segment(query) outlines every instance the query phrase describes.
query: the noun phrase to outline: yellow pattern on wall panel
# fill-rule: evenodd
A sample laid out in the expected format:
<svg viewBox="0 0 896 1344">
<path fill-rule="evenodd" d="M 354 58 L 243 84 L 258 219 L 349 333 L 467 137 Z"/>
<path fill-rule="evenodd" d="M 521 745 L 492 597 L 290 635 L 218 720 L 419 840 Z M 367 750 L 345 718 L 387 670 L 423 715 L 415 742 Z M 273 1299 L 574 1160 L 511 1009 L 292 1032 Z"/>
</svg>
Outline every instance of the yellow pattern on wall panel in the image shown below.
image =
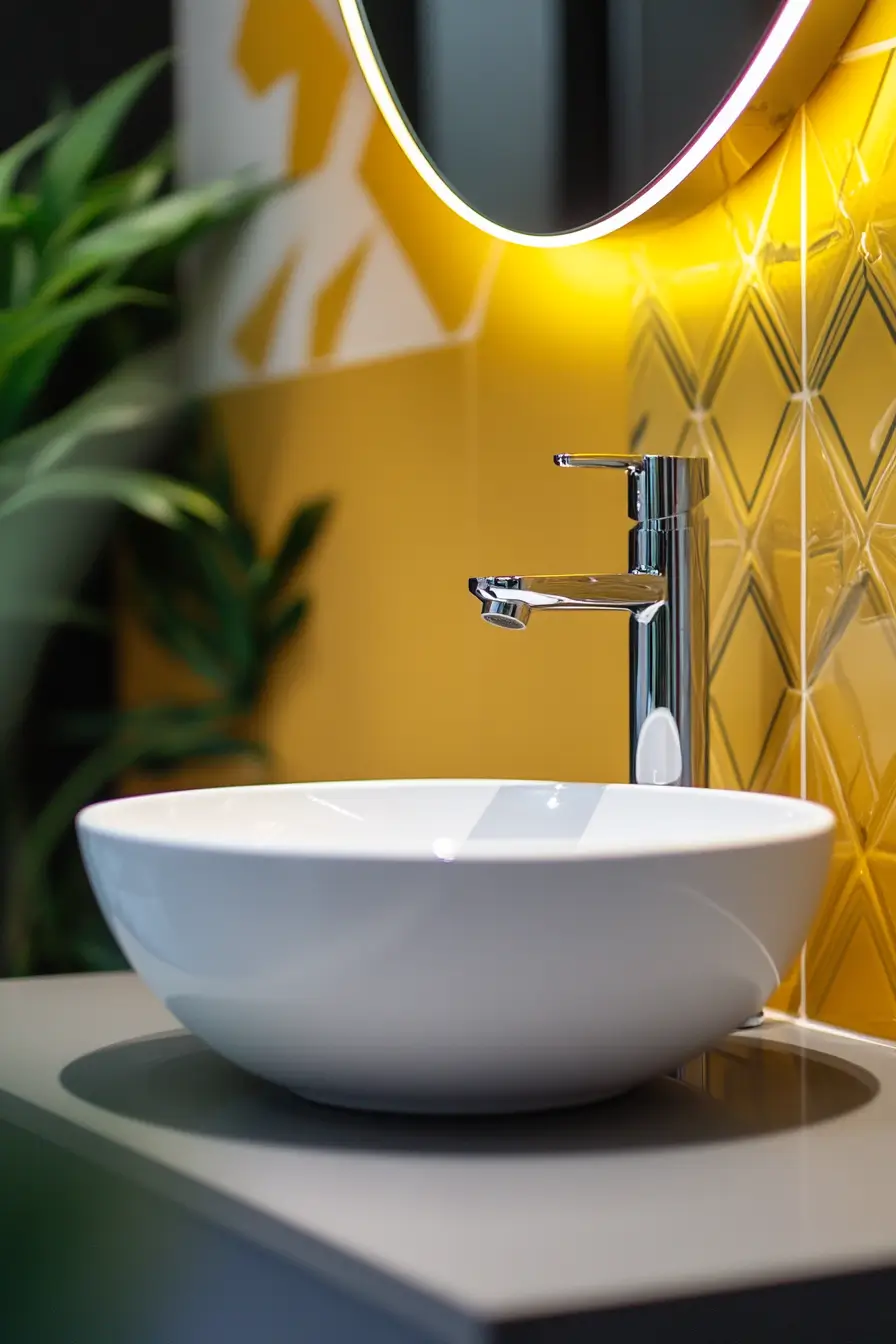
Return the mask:
<svg viewBox="0 0 896 1344">
<path fill-rule="evenodd" d="M 348 82 L 352 58 L 312 0 L 248 0 L 234 49 L 234 61 L 255 93 L 264 93 L 285 76 L 295 79 L 295 110 L 286 171 L 296 178 L 319 168 L 325 160 L 334 125 Z"/>
<path fill-rule="evenodd" d="M 838 860 L 823 910 L 808 945 L 806 1010 L 825 1019 L 875 1034 L 896 1037 L 896 870 L 892 864 L 896 831 L 896 720 L 892 710 L 896 655 L 896 572 L 892 562 L 896 509 L 896 391 L 896 161 L 896 4 L 870 4 L 848 59 L 807 109 L 807 126 L 818 148 L 807 230 L 810 246 L 806 293 L 807 312 L 818 334 L 810 361 L 813 433 L 807 443 L 807 606 L 816 627 L 808 651 L 809 783 L 826 792 L 841 820 Z M 835 210 L 842 221 L 832 261 L 824 269 L 826 222 Z"/>
<path fill-rule="evenodd" d="M 297 253 L 293 249 L 275 271 L 270 281 L 234 333 L 233 338 L 234 347 L 245 362 L 255 368 L 261 368 L 267 358 L 287 293 L 294 276 L 297 262 Z"/>
<path fill-rule="evenodd" d="M 315 358 L 323 358 L 331 354 L 335 348 L 340 331 L 344 323 L 351 300 L 370 249 L 370 239 L 364 238 L 349 256 L 330 281 L 322 288 L 317 297 L 312 341 Z"/>
<path fill-rule="evenodd" d="M 723 786 L 808 794 L 830 804 L 841 821 L 830 886 L 807 947 L 805 984 L 794 967 L 774 1002 L 850 1027 L 896 1037 L 896 431 L 896 0 L 870 0 L 839 61 L 779 144 L 727 196 L 695 219 L 647 236 L 554 253 L 496 246 L 463 224 L 426 191 L 373 113 L 338 29 L 331 0 L 246 0 L 232 48 L 246 82 L 263 97 L 290 81 L 296 109 L 284 169 L 316 163 L 322 191 L 303 196 L 300 276 L 312 313 L 362 238 L 374 229 L 371 255 L 340 319 L 354 341 L 364 298 L 367 322 L 418 334 L 390 341 L 390 358 L 310 368 L 277 384 L 224 390 L 218 399 L 247 506 L 271 538 L 295 500 L 325 488 L 337 495 L 339 512 L 308 573 L 317 604 L 308 637 L 284 662 L 262 713 L 283 777 L 472 773 L 580 778 L 622 777 L 626 769 L 625 626 L 610 619 L 536 619 L 523 639 L 502 636 L 478 623 L 464 588 L 467 573 L 517 568 L 572 570 L 625 563 L 623 487 L 550 470 L 551 452 L 597 446 L 620 449 L 636 427 L 646 451 L 705 453 L 712 470 L 712 781 Z M 343 251 L 316 261 L 303 250 L 308 222 L 326 232 L 339 219 Z M 432 589 L 425 613 L 402 593 L 402 576 L 423 571 Z M 226 0 L 183 0 L 215 17 Z M 341 194 L 327 198 L 324 186 L 341 173 Z M 399 267 L 417 287 L 398 289 Z"/>
<path fill-rule="evenodd" d="M 639 257 L 638 323 L 648 342 L 633 349 L 631 423 L 648 415 L 650 445 L 685 443 L 709 454 L 713 471 L 713 782 L 751 788 L 780 788 L 824 800 L 839 816 L 840 830 L 829 889 L 807 946 L 805 985 L 793 974 L 775 1001 L 794 1009 L 803 997 L 808 1014 L 851 1028 L 896 1038 L 896 720 L 892 708 L 896 674 L 896 71 L 896 2 L 870 0 L 839 61 L 785 139 L 719 206 L 674 231 L 646 240 Z"/>
<path fill-rule="evenodd" d="M 445 207 L 411 168 L 387 126 L 377 113 L 360 164 L 361 178 L 411 264 L 447 332 L 457 331 L 469 314 L 489 258 L 498 251 L 497 245 L 484 234 L 466 224 Z"/>
</svg>

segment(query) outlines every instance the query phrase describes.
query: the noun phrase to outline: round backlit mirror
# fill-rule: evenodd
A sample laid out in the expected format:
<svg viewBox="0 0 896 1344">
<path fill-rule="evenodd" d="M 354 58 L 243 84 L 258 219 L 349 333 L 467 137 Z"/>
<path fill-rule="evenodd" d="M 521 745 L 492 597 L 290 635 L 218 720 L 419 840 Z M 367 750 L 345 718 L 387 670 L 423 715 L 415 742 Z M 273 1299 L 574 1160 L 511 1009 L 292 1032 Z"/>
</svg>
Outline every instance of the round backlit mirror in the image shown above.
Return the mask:
<svg viewBox="0 0 896 1344">
<path fill-rule="evenodd" d="M 354 48 L 377 103 L 407 155 L 438 194 L 458 213 L 501 238 L 549 246 L 601 236 L 652 212 L 678 217 L 702 206 L 736 180 L 772 145 L 825 71 L 862 6 L 862 0 L 339 0 Z"/>
</svg>

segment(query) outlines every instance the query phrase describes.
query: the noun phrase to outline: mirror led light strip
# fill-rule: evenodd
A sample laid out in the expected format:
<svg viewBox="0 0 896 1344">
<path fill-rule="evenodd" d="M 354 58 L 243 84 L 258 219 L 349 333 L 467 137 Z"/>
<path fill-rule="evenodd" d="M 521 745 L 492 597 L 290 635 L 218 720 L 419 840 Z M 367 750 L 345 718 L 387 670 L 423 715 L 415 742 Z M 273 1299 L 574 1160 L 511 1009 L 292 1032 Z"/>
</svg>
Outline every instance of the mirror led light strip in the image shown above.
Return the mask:
<svg viewBox="0 0 896 1344">
<path fill-rule="evenodd" d="M 380 111 L 407 158 L 437 196 L 461 218 L 500 240 L 532 247 L 545 248 L 564 247 L 604 237 L 643 216 L 679 186 L 716 147 L 747 108 L 794 35 L 813 0 L 786 0 L 748 67 L 722 104 L 678 158 L 639 194 L 595 223 L 559 234 L 531 235 L 506 228 L 481 215 L 451 189 L 433 166 L 410 131 L 382 72 L 360 9 L 361 0 L 338 0 L 348 34 L 365 78 Z"/>
</svg>

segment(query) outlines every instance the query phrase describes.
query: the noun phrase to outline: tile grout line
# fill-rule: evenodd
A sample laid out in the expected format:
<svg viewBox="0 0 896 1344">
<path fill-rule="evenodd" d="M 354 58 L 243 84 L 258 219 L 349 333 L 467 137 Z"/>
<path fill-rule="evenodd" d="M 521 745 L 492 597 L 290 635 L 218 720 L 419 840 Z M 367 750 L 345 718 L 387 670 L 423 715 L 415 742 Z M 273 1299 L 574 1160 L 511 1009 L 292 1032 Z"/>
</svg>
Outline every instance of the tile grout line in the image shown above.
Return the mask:
<svg viewBox="0 0 896 1344">
<path fill-rule="evenodd" d="M 808 308 L 807 285 L 807 125 L 805 106 L 801 111 L 800 208 L 800 303 L 801 325 L 801 380 L 802 402 L 800 409 L 800 795 L 804 800 L 807 795 L 807 523 L 807 441 L 808 389 Z M 807 956 L 804 942 L 800 955 L 800 1018 L 807 1018 Z"/>
</svg>

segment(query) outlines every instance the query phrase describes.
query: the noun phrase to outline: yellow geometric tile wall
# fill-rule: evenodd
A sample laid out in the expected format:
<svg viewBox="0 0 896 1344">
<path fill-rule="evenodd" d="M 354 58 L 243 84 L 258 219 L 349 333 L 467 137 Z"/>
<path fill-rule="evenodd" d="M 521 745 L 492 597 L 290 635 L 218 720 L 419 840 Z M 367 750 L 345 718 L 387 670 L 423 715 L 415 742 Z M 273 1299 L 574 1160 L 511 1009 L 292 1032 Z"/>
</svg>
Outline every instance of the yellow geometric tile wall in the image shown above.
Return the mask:
<svg viewBox="0 0 896 1344">
<path fill-rule="evenodd" d="M 193 44 L 236 15 L 225 80 L 236 73 L 245 95 L 261 100 L 288 84 L 282 169 L 325 188 L 345 151 L 340 127 L 361 109 L 369 118 L 356 142 L 339 223 L 356 211 L 355 231 L 341 256 L 319 269 L 299 236 L 289 238 L 226 336 L 247 381 L 212 379 L 247 506 L 270 537 L 298 498 L 326 489 L 338 499 L 335 521 L 310 570 L 316 613 L 303 645 L 285 660 L 261 714 L 283 778 L 458 774 L 612 779 L 626 776 L 625 621 L 581 618 L 534 621 L 524 639 L 501 635 L 477 622 L 464 586 L 467 574 L 511 568 L 608 569 L 625 562 L 623 486 L 550 471 L 550 453 L 562 448 L 621 447 L 638 427 L 647 451 L 705 453 L 712 462 L 712 783 L 817 797 L 833 807 L 841 824 L 830 886 L 804 955 L 776 996 L 777 1005 L 850 1028 L 896 1038 L 896 63 L 896 0 L 870 0 L 840 59 L 780 143 L 725 199 L 685 225 L 547 253 L 494 244 L 450 214 L 416 177 L 369 106 L 330 0 L 180 0 L 195 17 Z M 435 336 L 367 360 L 344 355 L 364 290 L 385 317 L 406 301 L 373 277 L 376 249 L 385 238 L 413 280 Z M 311 291 L 305 361 L 290 377 L 268 373 L 295 285 Z M 125 694 L 138 699 L 160 684 L 159 656 L 133 635 L 124 642 Z M 406 574 L 426 573 L 426 610 L 405 589 Z"/>
<path fill-rule="evenodd" d="M 631 424 L 643 423 L 651 450 L 705 453 L 712 462 L 712 782 L 719 786 L 796 793 L 827 802 L 839 817 L 839 836 L 830 885 L 802 961 L 781 988 L 776 1004 L 851 1029 L 896 1038 L 896 423 L 896 0 L 870 0 L 834 68 L 774 151 L 728 197 L 694 220 L 646 239 L 635 250 L 639 275 L 632 354 Z"/>
</svg>

